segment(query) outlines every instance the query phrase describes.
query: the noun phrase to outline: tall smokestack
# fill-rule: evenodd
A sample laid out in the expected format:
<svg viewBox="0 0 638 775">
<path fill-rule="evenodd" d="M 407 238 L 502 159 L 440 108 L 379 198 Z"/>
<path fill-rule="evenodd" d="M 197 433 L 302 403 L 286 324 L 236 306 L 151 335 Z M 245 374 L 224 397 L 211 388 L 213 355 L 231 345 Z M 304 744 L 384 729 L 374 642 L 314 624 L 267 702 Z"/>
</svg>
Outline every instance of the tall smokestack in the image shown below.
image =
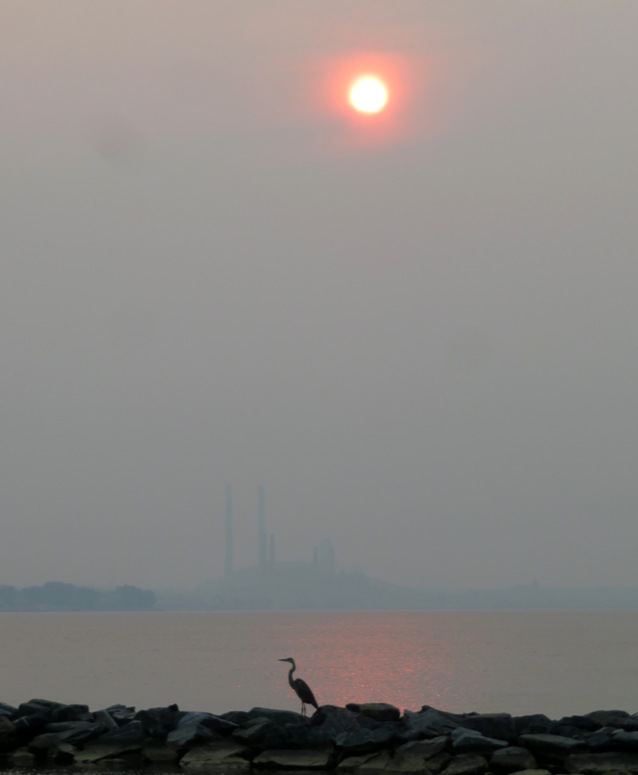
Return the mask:
<svg viewBox="0 0 638 775">
<path fill-rule="evenodd" d="M 259 567 L 263 570 L 265 570 L 267 566 L 267 538 L 265 528 L 265 501 L 264 486 L 259 486 L 258 511 L 258 559 Z"/>
<path fill-rule="evenodd" d="M 227 578 L 231 576 L 233 572 L 233 535 L 232 512 L 232 491 L 231 487 L 228 483 L 226 486 L 226 501 L 225 524 L 225 547 L 224 570 L 224 576 Z"/>
</svg>

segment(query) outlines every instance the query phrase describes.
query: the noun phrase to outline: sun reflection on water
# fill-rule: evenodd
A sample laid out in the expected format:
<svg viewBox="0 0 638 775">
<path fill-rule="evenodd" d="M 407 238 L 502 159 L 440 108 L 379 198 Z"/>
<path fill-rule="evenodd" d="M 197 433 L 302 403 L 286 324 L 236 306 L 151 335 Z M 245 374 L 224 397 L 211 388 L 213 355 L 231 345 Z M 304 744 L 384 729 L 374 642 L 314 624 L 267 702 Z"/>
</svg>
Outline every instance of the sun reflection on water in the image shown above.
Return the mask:
<svg viewBox="0 0 638 775">
<path fill-rule="evenodd" d="M 424 705 L 435 705 L 450 701 L 450 687 L 458 684 L 458 658 L 449 647 L 449 636 L 441 626 L 442 619 L 400 612 L 394 613 L 344 612 L 325 614 L 295 614 L 296 631 L 286 632 L 285 620 L 281 637 L 289 636 L 290 649 L 295 649 L 299 674 L 317 687 L 320 703 L 342 706 L 350 702 L 389 702 L 403 709 L 418 710 Z"/>
</svg>

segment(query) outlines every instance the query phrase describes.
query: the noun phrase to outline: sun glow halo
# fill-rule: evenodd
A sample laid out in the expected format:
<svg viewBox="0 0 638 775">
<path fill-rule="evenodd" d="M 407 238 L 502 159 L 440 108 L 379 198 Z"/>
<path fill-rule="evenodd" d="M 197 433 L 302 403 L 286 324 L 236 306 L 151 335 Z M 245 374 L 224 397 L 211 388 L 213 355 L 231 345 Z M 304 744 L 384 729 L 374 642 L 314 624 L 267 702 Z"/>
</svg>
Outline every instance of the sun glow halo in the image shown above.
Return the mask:
<svg viewBox="0 0 638 775">
<path fill-rule="evenodd" d="M 372 114 L 378 113 L 384 109 L 388 101 L 388 90 L 384 83 L 378 77 L 371 75 L 367 75 L 357 79 L 351 86 L 348 95 L 349 101 L 352 107 L 357 111 L 361 113 Z"/>
</svg>

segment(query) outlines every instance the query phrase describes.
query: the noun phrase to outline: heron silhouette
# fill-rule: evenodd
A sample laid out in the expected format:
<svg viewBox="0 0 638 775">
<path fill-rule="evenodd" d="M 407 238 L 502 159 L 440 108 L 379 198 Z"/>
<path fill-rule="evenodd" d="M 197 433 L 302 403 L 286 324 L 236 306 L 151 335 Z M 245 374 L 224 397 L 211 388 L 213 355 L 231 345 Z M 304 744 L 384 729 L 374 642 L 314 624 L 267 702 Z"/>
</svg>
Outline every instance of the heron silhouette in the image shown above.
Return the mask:
<svg viewBox="0 0 638 775">
<path fill-rule="evenodd" d="M 302 702 L 301 711 L 302 715 L 306 715 L 306 704 L 310 704 L 316 709 L 318 709 L 318 705 L 312 690 L 304 680 L 300 678 L 293 678 L 293 674 L 296 669 L 295 659 L 291 658 L 284 658 L 277 661 L 288 662 L 292 665 L 288 674 L 288 680 L 291 687 Z"/>
</svg>

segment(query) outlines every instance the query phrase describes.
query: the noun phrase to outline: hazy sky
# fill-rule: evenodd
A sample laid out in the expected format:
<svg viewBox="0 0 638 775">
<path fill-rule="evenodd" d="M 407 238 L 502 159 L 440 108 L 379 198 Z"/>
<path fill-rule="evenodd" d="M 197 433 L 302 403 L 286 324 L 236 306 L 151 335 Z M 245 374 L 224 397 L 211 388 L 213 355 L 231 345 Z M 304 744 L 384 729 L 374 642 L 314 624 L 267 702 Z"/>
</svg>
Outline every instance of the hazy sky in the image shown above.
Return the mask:
<svg viewBox="0 0 638 775">
<path fill-rule="evenodd" d="M 265 486 L 267 530 L 276 534 L 278 559 L 308 560 L 321 537 L 334 540 L 339 566 L 395 582 L 444 586 L 638 584 L 638 91 L 637 1 L 528 0 L 492 2 L 235 0 L 0 0 L 0 428 L 0 583 L 20 586 L 54 580 L 93 585 L 191 586 L 222 573 L 225 485 L 234 487 L 237 566 L 257 559 L 257 487 Z M 357 119 L 345 102 L 348 78 L 374 66 L 389 80 L 391 102 L 382 117 Z"/>
</svg>

